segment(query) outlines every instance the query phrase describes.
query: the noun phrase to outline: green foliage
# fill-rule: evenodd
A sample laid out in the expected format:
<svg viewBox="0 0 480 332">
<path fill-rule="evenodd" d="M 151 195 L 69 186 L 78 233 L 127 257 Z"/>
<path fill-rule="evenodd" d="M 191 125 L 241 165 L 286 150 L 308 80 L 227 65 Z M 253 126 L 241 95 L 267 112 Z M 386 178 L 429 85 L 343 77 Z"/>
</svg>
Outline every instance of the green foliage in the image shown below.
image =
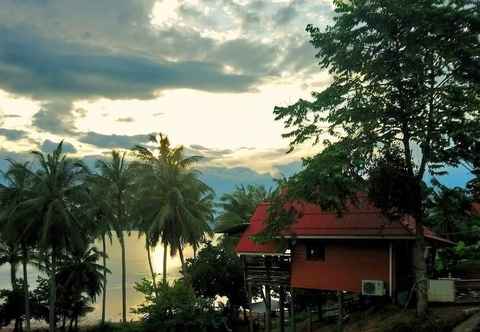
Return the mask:
<svg viewBox="0 0 480 332">
<path fill-rule="evenodd" d="M 143 293 L 146 298 L 146 302 L 133 311 L 143 316 L 145 331 L 187 331 L 197 330 L 202 331 L 224 331 L 225 325 L 221 313 L 214 310 L 213 301 L 202 297 L 196 296 L 191 286 L 183 281 L 177 281 L 172 285 L 165 283 L 158 285 L 156 290 L 158 297 L 155 294 L 154 288 L 150 280 L 144 279 L 142 282 L 135 285 L 136 290 Z"/>
<path fill-rule="evenodd" d="M 192 281 L 192 286 L 196 293 L 203 297 L 214 299 L 217 295 L 227 297 L 229 306 L 238 306 L 245 305 L 247 302 L 242 265 L 240 259 L 236 254 L 231 246 L 218 245 L 214 245 L 210 242 L 206 242 L 198 254 L 197 257 L 187 260 L 187 272 L 190 276 Z"/>
<path fill-rule="evenodd" d="M 205 239 L 205 234 L 211 234 L 209 223 L 213 218 L 213 190 L 199 179 L 199 173 L 190 167 L 201 158 L 197 156 L 186 157 L 182 146 L 172 147 L 167 136 L 160 135 L 150 137 L 156 146 L 153 150 L 142 146 L 137 146 L 132 150 L 139 161 L 137 165 L 138 175 L 138 190 L 141 198 L 137 203 L 137 214 L 139 218 L 139 228 L 147 235 L 150 245 L 154 246 L 161 241 L 170 247 L 172 256 L 179 250 L 182 255 L 184 246 L 188 244 L 197 249 L 200 242 Z"/>
<path fill-rule="evenodd" d="M 390 199 L 377 202 L 388 210 L 394 208 L 405 212 L 404 195 L 393 199 L 393 195 L 412 189 L 413 199 L 408 205 L 415 208 L 415 214 L 419 222 L 423 212 L 420 189 L 423 176 L 427 170 L 434 174 L 441 172 L 440 167 L 448 164 L 457 166 L 476 139 L 463 139 L 464 148 L 460 151 L 451 144 L 461 132 L 470 138 L 478 136 L 480 114 L 479 81 L 467 73 L 472 64 L 478 65 L 480 47 L 478 37 L 479 29 L 478 4 L 469 0 L 450 2 L 435 0 L 415 1 L 361 1 L 337 1 L 335 22 L 323 31 L 311 25 L 307 26 L 313 46 L 318 49 L 317 57 L 322 68 L 328 69 L 333 78 L 331 85 L 322 91 L 312 93 L 312 100 L 301 100 L 287 107 L 276 107 L 274 112 L 277 120 L 283 121 L 288 132 L 284 136 L 291 139 L 291 147 L 310 140 L 316 143 L 327 137 L 322 143 L 327 147 L 315 158 L 318 162 L 306 161 L 304 170 L 289 182 L 289 195 L 310 201 L 333 210 L 342 209 L 344 200 L 352 197 L 350 188 L 362 188 L 362 180 L 370 177 L 374 182 L 373 198 L 380 198 L 382 192 L 390 190 L 384 180 L 394 172 L 406 181 L 396 181 L 406 186 L 396 188 L 386 196 Z M 386 153 L 393 148 L 397 152 L 394 159 Z M 389 172 L 383 166 L 394 161 Z M 413 158 L 413 150 L 417 150 L 420 158 Z"/>
<path fill-rule="evenodd" d="M 220 197 L 220 201 L 217 205 L 221 210 L 216 220 L 217 224 L 216 230 L 220 231 L 231 226 L 250 222 L 250 219 L 259 203 L 271 197 L 271 192 L 267 190 L 264 186 L 258 185 L 240 185 L 235 188 L 233 192 L 224 194 Z"/>
</svg>

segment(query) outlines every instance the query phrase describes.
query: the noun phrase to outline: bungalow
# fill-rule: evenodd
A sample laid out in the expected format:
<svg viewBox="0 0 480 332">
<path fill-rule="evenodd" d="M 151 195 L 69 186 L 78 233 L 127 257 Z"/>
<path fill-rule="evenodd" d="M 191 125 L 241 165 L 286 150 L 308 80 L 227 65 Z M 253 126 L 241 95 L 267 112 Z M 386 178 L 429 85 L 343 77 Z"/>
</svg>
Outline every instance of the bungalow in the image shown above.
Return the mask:
<svg viewBox="0 0 480 332">
<path fill-rule="evenodd" d="M 263 230 L 269 207 L 268 203 L 259 204 L 237 246 L 235 251 L 243 258 L 246 282 L 261 284 L 270 283 L 295 288 L 335 291 L 345 291 L 370 295 L 385 295 L 395 300 L 398 294 L 408 292 L 413 284 L 414 276 L 414 269 L 412 265 L 412 258 L 415 236 L 415 220 L 406 218 L 398 222 L 391 222 L 364 196 L 358 204 L 350 204 L 341 216 L 332 212 L 324 211 L 316 205 L 305 203 L 296 203 L 295 208 L 300 213 L 296 221 L 284 232 L 283 237 L 287 239 L 288 245 L 282 249 L 274 242 L 260 244 L 253 241 L 252 237 Z M 428 247 L 426 258 L 432 260 L 437 248 L 450 245 L 453 243 L 437 235 L 425 226 L 424 232 Z M 259 261 L 263 262 L 264 270 L 258 269 Z"/>
</svg>

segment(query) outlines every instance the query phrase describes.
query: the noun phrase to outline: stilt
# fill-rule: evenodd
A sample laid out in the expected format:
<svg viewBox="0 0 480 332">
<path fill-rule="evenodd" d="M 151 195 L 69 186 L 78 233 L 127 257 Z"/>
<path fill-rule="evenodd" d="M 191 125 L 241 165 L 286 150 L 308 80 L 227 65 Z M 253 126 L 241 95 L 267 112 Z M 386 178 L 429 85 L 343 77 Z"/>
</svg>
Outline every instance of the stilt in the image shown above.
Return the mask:
<svg viewBox="0 0 480 332">
<path fill-rule="evenodd" d="M 253 308 L 252 289 L 252 285 L 249 283 L 247 283 L 248 294 L 249 306 L 249 332 L 254 332 L 254 323 Z"/>
<path fill-rule="evenodd" d="M 308 328 L 308 332 L 312 332 L 312 312 L 310 307 L 308 307 Z"/>
<path fill-rule="evenodd" d="M 338 315 L 338 319 L 337 326 L 338 332 L 342 332 L 343 330 L 343 307 L 343 292 L 341 291 L 337 291 L 338 303 L 339 311 Z"/>
<path fill-rule="evenodd" d="M 290 317 L 291 332 L 296 332 L 295 314 L 294 295 L 294 290 L 295 289 L 291 288 L 291 292 L 290 311 Z"/>
<path fill-rule="evenodd" d="M 322 295 L 323 295 L 321 291 L 320 290 L 317 299 L 318 318 L 318 321 L 322 321 Z"/>
<path fill-rule="evenodd" d="M 279 322 L 280 332 L 285 332 L 285 320 L 284 316 L 285 296 L 285 290 L 283 286 L 280 286 L 279 301 Z"/>
<path fill-rule="evenodd" d="M 265 332 L 271 332 L 271 292 L 270 285 L 265 285 Z"/>
</svg>

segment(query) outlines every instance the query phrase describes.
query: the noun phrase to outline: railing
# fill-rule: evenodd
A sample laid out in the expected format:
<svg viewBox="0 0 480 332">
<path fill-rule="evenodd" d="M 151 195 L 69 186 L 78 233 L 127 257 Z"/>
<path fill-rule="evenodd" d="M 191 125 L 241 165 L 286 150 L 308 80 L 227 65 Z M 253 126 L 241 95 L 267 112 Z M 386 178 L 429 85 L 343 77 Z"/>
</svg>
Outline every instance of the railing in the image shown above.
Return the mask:
<svg viewBox="0 0 480 332">
<path fill-rule="evenodd" d="M 458 303 L 475 303 L 480 302 L 480 279 L 455 279 L 454 283 L 455 287 L 455 301 Z"/>
<path fill-rule="evenodd" d="M 252 284 L 259 284 L 264 285 L 268 284 L 273 285 L 281 285 L 288 286 L 290 282 L 290 257 L 286 256 L 282 257 L 266 257 L 253 259 L 244 261 L 244 265 L 245 277 L 247 281 Z"/>
</svg>

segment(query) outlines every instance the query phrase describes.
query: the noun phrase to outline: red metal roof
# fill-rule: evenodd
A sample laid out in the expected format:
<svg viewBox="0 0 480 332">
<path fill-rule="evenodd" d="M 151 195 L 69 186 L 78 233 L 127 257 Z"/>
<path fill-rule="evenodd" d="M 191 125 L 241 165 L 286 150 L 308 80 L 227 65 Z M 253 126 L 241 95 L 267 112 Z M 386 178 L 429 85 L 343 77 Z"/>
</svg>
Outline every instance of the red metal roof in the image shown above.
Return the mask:
<svg viewBox="0 0 480 332">
<path fill-rule="evenodd" d="M 299 218 L 283 233 L 286 237 L 309 238 L 337 238 L 380 239 L 384 238 L 393 239 L 415 238 L 415 221 L 411 218 L 407 218 L 400 222 L 391 222 L 384 216 L 380 210 L 364 199 L 357 205 L 350 204 L 341 216 L 331 212 L 323 211 L 317 205 L 306 203 L 295 203 L 296 210 L 300 212 Z M 237 253 L 248 254 L 264 254 L 275 253 L 275 243 L 257 244 L 250 238 L 254 235 L 264 229 L 264 222 L 267 218 L 269 203 L 260 203 L 250 221 L 250 225 L 243 234 L 236 248 Z M 446 244 L 453 244 L 449 240 L 441 238 L 428 228 L 424 227 L 425 238 Z"/>
</svg>

